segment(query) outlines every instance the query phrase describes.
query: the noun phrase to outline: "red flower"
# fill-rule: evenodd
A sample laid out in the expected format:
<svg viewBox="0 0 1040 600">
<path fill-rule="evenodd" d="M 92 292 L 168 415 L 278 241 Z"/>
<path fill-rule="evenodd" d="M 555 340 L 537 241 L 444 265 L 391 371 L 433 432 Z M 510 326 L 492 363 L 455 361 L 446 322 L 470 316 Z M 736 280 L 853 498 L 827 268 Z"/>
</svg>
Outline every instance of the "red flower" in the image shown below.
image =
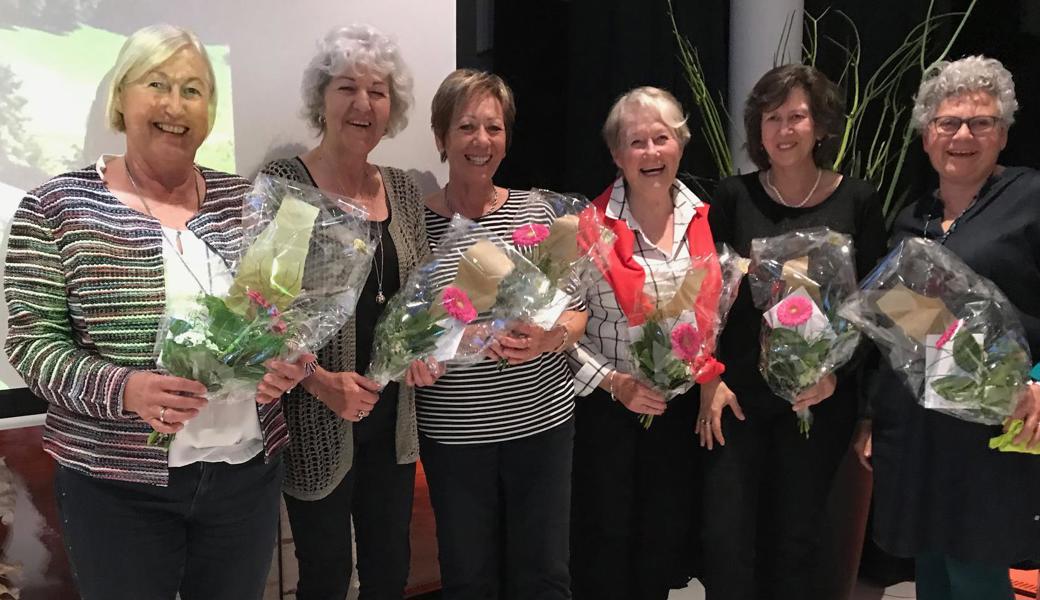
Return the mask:
<svg viewBox="0 0 1040 600">
<path fill-rule="evenodd" d="M 259 291 L 253 290 L 249 290 L 247 293 L 247 297 L 255 303 L 260 306 L 264 308 L 268 308 L 271 306 L 270 304 Z"/>
<path fill-rule="evenodd" d="M 671 334 L 672 350 L 676 357 L 685 362 L 692 363 L 697 357 L 699 353 L 702 341 L 702 337 L 696 329 L 691 323 L 681 323 L 672 330 Z"/>
</svg>

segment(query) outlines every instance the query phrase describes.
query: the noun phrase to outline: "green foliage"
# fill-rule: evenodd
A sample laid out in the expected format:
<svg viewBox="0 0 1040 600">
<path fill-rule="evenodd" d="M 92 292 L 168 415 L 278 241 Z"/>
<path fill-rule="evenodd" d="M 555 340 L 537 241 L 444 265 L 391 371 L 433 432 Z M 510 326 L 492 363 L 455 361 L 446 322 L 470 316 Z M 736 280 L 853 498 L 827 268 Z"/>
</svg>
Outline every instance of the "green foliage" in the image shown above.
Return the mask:
<svg viewBox="0 0 1040 600">
<path fill-rule="evenodd" d="M 688 365 L 673 355 L 671 342 L 670 332 L 665 330 L 659 319 L 649 319 L 643 326 L 642 337 L 631 344 L 631 351 L 642 376 L 658 388 L 665 391 L 670 391 L 676 389 L 689 382 L 691 377 L 690 369 Z"/>
<path fill-rule="evenodd" d="M 1020 345 L 1008 339 L 1002 339 L 989 348 L 983 348 L 967 328 L 962 328 L 953 338 L 953 358 L 957 367 L 965 373 L 939 377 L 929 383 L 934 392 L 949 402 L 961 405 L 966 409 L 978 409 L 993 420 L 1001 420 L 1009 414 L 1016 400 L 1016 395 L 1027 378 L 1030 366 L 1028 354 Z"/>
<path fill-rule="evenodd" d="M 793 396 L 817 383 L 823 373 L 823 366 L 832 346 L 831 340 L 825 337 L 809 341 L 796 331 L 782 327 L 775 327 L 768 333 L 762 359 L 765 365 L 765 376 L 771 387 L 778 389 L 791 390 Z"/>
<path fill-rule="evenodd" d="M 437 322 L 446 315 L 442 312 L 437 314 L 431 309 L 410 310 L 404 301 L 392 302 L 376 326 L 372 355 L 373 359 L 370 369 L 371 377 L 382 384 L 400 378 L 407 370 L 412 361 L 417 357 L 425 355 L 434 349 L 438 339 L 446 330 Z"/>
<path fill-rule="evenodd" d="M 883 210 L 890 224 L 907 199 L 907 177 L 903 172 L 903 166 L 915 132 L 910 116 L 913 102 L 912 94 L 926 73 L 947 56 L 978 1 L 972 0 L 964 12 L 936 14 L 931 0 L 924 18 L 869 76 L 861 73 L 862 48 L 858 28 L 848 15 L 840 11 L 826 11 L 817 17 L 806 13 L 804 25 L 803 62 L 816 67 L 819 53 L 827 49 L 838 52 L 844 59 L 841 72 L 827 74 L 845 91 L 847 113 L 833 170 L 871 181 L 882 192 Z M 726 127 L 720 115 L 727 114 L 721 92 L 717 101 L 710 92 L 695 46 L 679 32 L 669 0 L 669 15 L 672 21 L 673 33 L 679 47 L 678 58 L 702 120 L 702 136 L 714 160 L 718 178 L 730 176 L 735 172 L 731 154 L 726 141 Z M 835 36 L 821 32 L 821 23 L 831 14 L 848 30 L 849 42 L 842 42 Z M 780 32 L 778 48 L 784 48 L 790 36 L 793 21 L 789 19 Z M 956 25 L 946 40 L 937 41 L 934 37 L 950 23 Z M 778 51 L 774 56 L 775 63 L 783 56 Z"/>
<path fill-rule="evenodd" d="M 163 367 L 173 375 L 195 380 L 204 384 L 211 393 L 220 390 L 224 382 L 234 379 L 259 382 L 266 372 L 263 363 L 286 352 L 289 332 L 275 332 L 272 327 L 285 316 L 272 314 L 265 310 L 254 310 L 252 317 L 244 317 L 230 310 L 221 298 L 203 293 L 200 297 L 200 304 L 203 309 L 195 322 L 182 319 L 171 319 L 168 334 L 162 342 L 160 358 Z M 190 337 L 189 332 L 198 332 Z"/>
</svg>

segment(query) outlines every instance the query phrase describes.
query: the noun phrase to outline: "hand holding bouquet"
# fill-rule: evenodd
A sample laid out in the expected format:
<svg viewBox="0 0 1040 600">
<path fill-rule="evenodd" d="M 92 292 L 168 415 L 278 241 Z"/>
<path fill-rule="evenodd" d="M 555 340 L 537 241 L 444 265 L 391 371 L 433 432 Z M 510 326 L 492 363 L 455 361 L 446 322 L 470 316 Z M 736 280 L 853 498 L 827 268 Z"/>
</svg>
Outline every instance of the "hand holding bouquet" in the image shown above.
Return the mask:
<svg viewBox="0 0 1040 600">
<path fill-rule="evenodd" d="M 946 413 L 963 420 L 990 425 L 1000 424 L 1011 415 L 1027 381 L 1031 362 L 1023 328 L 1014 307 L 992 282 L 977 274 L 946 248 L 930 240 L 911 238 L 901 242 L 862 283 L 861 289 L 841 307 L 840 313 L 858 327 L 884 350 L 891 365 L 905 376 L 906 382 L 924 407 Z"/>
<path fill-rule="evenodd" d="M 210 403 L 235 403 L 253 399 L 257 384 L 267 371 L 263 363 L 274 358 L 284 359 L 307 348 L 319 348 L 352 315 L 360 288 L 367 277 L 376 243 L 364 212 L 348 203 L 332 200 L 316 189 L 261 175 L 248 196 L 243 209 L 243 238 L 238 259 L 230 266 L 235 277 L 227 294 L 215 295 L 203 289 L 188 306 L 168 306 L 168 314 L 160 325 L 156 346 L 156 364 L 167 373 L 204 383 Z M 154 433 L 152 443 L 168 444 L 172 437 Z"/>
<path fill-rule="evenodd" d="M 665 275 L 647 273 L 648 280 L 635 304 L 636 309 L 629 319 L 629 351 L 633 371 L 637 377 L 658 391 L 668 400 L 682 393 L 704 377 L 713 359 L 716 343 L 746 267 L 746 261 L 724 246 L 718 254 L 690 257 L 688 264 Z M 640 415 L 644 428 L 650 428 L 653 415 Z"/>
<path fill-rule="evenodd" d="M 770 389 L 781 397 L 795 404 L 800 394 L 851 359 L 859 342 L 859 334 L 848 321 L 838 316 L 837 310 L 841 303 L 857 289 L 851 238 L 824 227 L 791 232 L 783 235 L 752 240 L 749 282 L 756 307 L 764 311 L 759 368 Z M 799 430 L 807 436 L 812 422 L 811 411 L 799 411 Z"/>
</svg>

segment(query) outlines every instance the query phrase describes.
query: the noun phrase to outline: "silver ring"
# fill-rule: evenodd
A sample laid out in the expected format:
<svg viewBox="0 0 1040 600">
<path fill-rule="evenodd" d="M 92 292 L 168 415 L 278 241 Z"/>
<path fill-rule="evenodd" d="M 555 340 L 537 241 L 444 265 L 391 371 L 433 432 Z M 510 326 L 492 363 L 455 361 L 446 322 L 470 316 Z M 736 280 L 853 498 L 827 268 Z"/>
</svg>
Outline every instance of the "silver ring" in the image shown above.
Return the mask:
<svg viewBox="0 0 1040 600">
<path fill-rule="evenodd" d="M 364 410 L 358 410 L 357 415 L 358 419 L 362 419 L 368 416 L 368 412 Z"/>
<path fill-rule="evenodd" d="M 164 417 L 167 410 L 167 406 L 162 406 L 160 409 L 159 418 L 160 422 L 166 424 Z"/>
<path fill-rule="evenodd" d="M 708 419 L 707 419 L 701 418 L 703 419 L 699 419 L 699 423 L 703 424 L 707 424 L 708 423 Z"/>
</svg>

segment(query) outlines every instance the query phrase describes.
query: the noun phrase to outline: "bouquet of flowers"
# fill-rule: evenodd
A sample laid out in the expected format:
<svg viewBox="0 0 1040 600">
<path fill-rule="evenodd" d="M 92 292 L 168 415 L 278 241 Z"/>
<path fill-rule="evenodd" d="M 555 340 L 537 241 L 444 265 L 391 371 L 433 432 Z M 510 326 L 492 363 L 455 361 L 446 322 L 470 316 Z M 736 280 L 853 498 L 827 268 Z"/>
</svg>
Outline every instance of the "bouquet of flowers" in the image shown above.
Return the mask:
<svg viewBox="0 0 1040 600">
<path fill-rule="evenodd" d="M 210 403 L 235 403 L 254 399 L 257 384 L 267 371 L 263 363 L 272 358 L 288 358 L 306 348 L 318 348 L 343 326 L 354 310 L 359 292 L 371 267 L 371 260 L 377 241 L 364 211 L 342 200 L 332 200 L 317 189 L 262 175 L 246 198 L 243 209 L 243 235 L 240 254 L 229 267 L 235 278 L 226 294 L 199 293 L 192 301 L 180 306 L 170 306 L 159 328 L 155 350 L 157 366 L 165 372 L 204 383 Z M 167 445 L 173 437 L 153 432 L 150 443 Z"/>
<path fill-rule="evenodd" d="M 823 227 L 795 231 L 775 237 L 753 239 L 751 246 L 751 265 L 748 276 L 755 305 L 764 312 L 759 369 L 774 394 L 794 403 L 799 394 L 851 359 L 859 342 L 859 333 L 848 321 L 837 314 L 840 303 L 857 290 L 852 239 L 847 236 Z M 799 412 L 799 430 L 807 436 L 812 424 L 812 414 L 808 409 Z"/>
<path fill-rule="evenodd" d="M 553 290 L 553 296 L 548 306 L 502 306 L 502 312 L 514 319 L 526 319 L 547 328 L 553 325 L 573 297 L 581 297 L 598 274 L 597 269 L 605 264 L 615 236 L 603 223 L 601 215 L 582 197 L 565 195 L 546 190 L 534 189 L 529 194 L 526 201 L 515 213 L 512 243 L 548 278 Z"/>
<path fill-rule="evenodd" d="M 614 235 L 603 225 L 602 217 L 585 198 L 565 195 L 545 190 L 533 189 L 515 213 L 511 242 L 537 270 L 516 269 L 503 282 L 502 291 L 494 309 L 494 316 L 505 323 L 526 321 L 546 329 L 552 328 L 561 315 L 572 303 L 572 299 L 581 296 L 597 275 L 596 268 L 605 266 Z M 499 360 L 499 369 L 505 368 L 509 361 Z M 542 281 L 549 283 L 548 289 L 542 292 Z"/>
<path fill-rule="evenodd" d="M 657 390 L 668 400 L 684 392 L 710 370 L 718 337 L 747 267 L 747 261 L 723 245 L 718 253 L 705 256 L 694 256 L 665 275 L 648 273 L 648 280 L 635 303 L 634 313 L 629 316 L 629 353 L 633 372 L 638 378 Z M 640 415 L 644 428 L 650 428 L 653 415 Z"/>
<path fill-rule="evenodd" d="M 489 313 L 501 293 L 503 285 L 523 258 L 505 243 L 476 223 L 456 214 L 429 260 L 412 273 L 405 284 L 390 300 L 375 329 L 373 355 L 367 376 L 383 385 L 402 377 L 414 360 L 433 359 L 441 362 L 467 362 L 481 357 L 493 335 L 502 325 L 493 321 Z M 529 263 L 525 272 L 538 272 Z M 534 281 L 534 285 L 547 286 L 547 282 Z M 454 272 L 453 281 L 445 280 Z"/>
<path fill-rule="evenodd" d="M 925 408 L 939 411 L 967 421 L 991 425 L 1000 424 L 1012 414 L 1019 394 L 1028 380 L 1031 362 L 1023 327 L 1013 306 L 994 283 L 974 272 L 955 255 L 940 244 L 921 238 L 909 238 L 901 242 L 862 283 L 860 291 L 848 299 L 838 312 L 858 327 L 884 350 L 891 365 L 905 376 L 905 381 Z"/>
</svg>

